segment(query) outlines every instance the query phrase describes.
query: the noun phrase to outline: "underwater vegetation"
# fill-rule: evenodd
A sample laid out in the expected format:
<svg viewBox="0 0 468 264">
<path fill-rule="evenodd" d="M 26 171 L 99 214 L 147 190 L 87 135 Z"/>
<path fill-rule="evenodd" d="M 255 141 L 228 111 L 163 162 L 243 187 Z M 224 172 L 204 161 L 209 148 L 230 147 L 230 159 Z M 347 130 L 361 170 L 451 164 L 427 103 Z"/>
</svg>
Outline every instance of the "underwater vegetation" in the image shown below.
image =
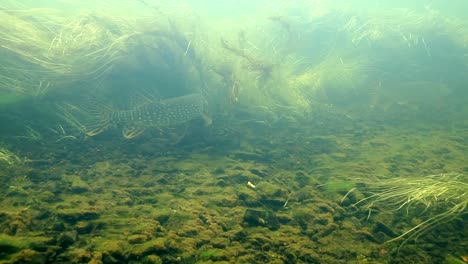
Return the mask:
<svg viewBox="0 0 468 264">
<path fill-rule="evenodd" d="M 5 163 L 8 165 L 12 165 L 16 164 L 21 163 L 22 160 L 18 156 L 14 154 L 10 151 L 9 150 L 4 148 L 0 148 L 0 162 Z"/>
<path fill-rule="evenodd" d="M 4 62 L 1 73 L 2 90 L 35 95 L 43 94 L 54 87 L 61 85 L 63 78 L 74 81 L 85 78 L 97 79 L 117 61 L 123 48 L 122 44 L 126 42 L 135 32 L 125 33 L 124 28 L 117 26 L 123 18 L 89 14 L 78 14 L 74 17 L 66 15 L 57 10 L 46 8 L 36 8 L 21 10 L 10 8 L 0 10 L 3 23 L 1 37 L 3 41 L 2 48 L 2 58 Z M 106 27 L 115 27 L 114 32 L 108 31 Z M 130 26 L 132 22 L 128 21 L 126 25 Z"/>
<path fill-rule="evenodd" d="M 387 243 L 395 241 L 404 238 L 405 240 L 414 239 L 430 229 L 442 224 L 449 222 L 455 219 L 460 219 L 467 214 L 468 196 L 468 183 L 467 175 L 456 173 L 445 173 L 447 174 L 432 175 L 421 177 L 395 178 L 385 179 L 370 182 L 360 182 L 366 187 L 359 187 L 360 190 L 369 195 L 352 204 L 352 206 L 357 206 L 367 210 L 369 219 L 373 211 L 386 210 L 393 212 L 401 211 L 405 211 L 407 215 L 425 215 L 425 220 L 411 228 L 394 238 L 390 239 Z M 343 199 L 345 199 L 356 188 L 352 188 Z"/>
<path fill-rule="evenodd" d="M 45 1 L 3 0 L 0 8 L 0 263 L 445 263 L 460 263 L 468 256 L 466 236 L 468 125 L 467 118 L 468 21 L 463 17 L 444 13 L 437 5 L 416 3 L 406 8 L 407 2 L 318 0 L 272 1 L 187 1 L 178 0 L 80 1 L 50 0 Z M 249 3 L 251 10 L 238 3 Z M 232 10 L 224 7 L 233 2 Z"/>
</svg>

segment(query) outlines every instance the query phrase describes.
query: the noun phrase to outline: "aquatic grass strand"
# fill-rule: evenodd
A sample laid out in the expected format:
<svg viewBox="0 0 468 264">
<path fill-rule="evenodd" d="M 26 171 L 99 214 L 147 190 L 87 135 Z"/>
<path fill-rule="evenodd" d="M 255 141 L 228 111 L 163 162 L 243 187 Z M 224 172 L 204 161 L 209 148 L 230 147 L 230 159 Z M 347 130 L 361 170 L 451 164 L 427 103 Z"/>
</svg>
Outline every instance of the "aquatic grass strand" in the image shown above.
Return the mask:
<svg viewBox="0 0 468 264">
<path fill-rule="evenodd" d="M 0 52 L 3 58 L 0 70 L 0 92 L 12 92 L 33 95 L 46 93 L 50 88 L 66 87 L 67 82 L 89 79 L 99 79 L 126 55 L 130 39 L 135 38 L 140 34 L 138 30 L 144 28 L 144 25 L 149 23 L 147 18 L 136 19 L 117 15 L 117 11 L 112 9 L 105 12 L 97 10 L 85 10 L 78 14 L 68 13 L 64 10 L 48 8 L 32 8 L 11 4 L 9 8 L 4 7 L 0 8 L 0 15 L 2 22 L 0 26 Z"/>
<path fill-rule="evenodd" d="M 353 206 L 357 206 L 361 205 L 370 212 L 378 208 L 385 211 L 394 212 L 406 209 L 406 214 L 410 215 L 423 207 L 419 214 L 426 216 L 425 220 L 394 238 L 390 239 L 387 243 L 405 238 L 404 243 L 410 239 L 416 238 L 421 234 L 438 225 L 451 221 L 458 217 L 467 213 L 466 210 L 468 202 L 468 179 L 467 175 L 456 173 L 448 173 L 421 177 L 385 179 L 371 182 L 364 182 L 366 186 L 360 191 L 371 194 L 353 204 Z"/>
<path fill-rule="evenodd" d="M 21 163 L 22 160 L 16 155 L 7 149 L 3 148 L 0 148 L 0 162 L 4 162 L 8 165 L 12 165 L 16 164 Z"/>
</svg>

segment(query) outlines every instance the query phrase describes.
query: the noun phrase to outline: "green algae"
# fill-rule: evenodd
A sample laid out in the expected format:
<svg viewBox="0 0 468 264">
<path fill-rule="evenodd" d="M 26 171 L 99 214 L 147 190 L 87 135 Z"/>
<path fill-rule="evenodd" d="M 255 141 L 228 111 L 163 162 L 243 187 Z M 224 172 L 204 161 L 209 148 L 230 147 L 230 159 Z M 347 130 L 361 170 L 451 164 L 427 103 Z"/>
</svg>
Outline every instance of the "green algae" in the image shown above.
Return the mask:
<svg viewBox="0 0 468 264">
<path fill-rule="evenodd" d="M 45 247 L 46 244 L 51 244 L 51 239 L 45 236 L 38 235 L 34 236 L 33 234 L 28 234 L 28 236 L 13 236 L 5 234 L 0 234 L 0 260 L 12 258 L 13 259 L 18 258 L 18 255 L 22 254 L 21 252 L 25 250 L 31 249 L 36 250 L 40 250 Z"/>
<path fill-rule="evenodd" d="M 326 259 L 346 258 L 352 263 L 371 259 L 387 260 L 392 249 L 391 245 L 383 250 L 380 244 L 400 231 L 393 224 L 392 215 L 377 214 L 370 223 L 355 218 L 365 219 L 368 212 L 359 212 L 351 218 L 348 211 L 349 202 L 339 203 L 348 190 L 356 186 L 356 176 L 372 170 L 376 162 L 392 163 L 395 155 L 404 155 L 397 162 L 405 161 L 412 153 L 400 153 L 400 149 L 407 148 L 409 138 L 420 136 L 408 133 L 401 139 L 390 130 L 369 138 L 370 143 L 351 147 L 354 135 L 344 134 L 334 142 L 353 155 L 351 159 L 338 159 L 318 153 L 303 157 L 303 150 L 291 158 L 297 165 L 284 169 L 282 163 L 278 165 L 232 157 L 213 157 L 208 154 L 189 155 L 190 161 L 171 161 L 166 158 L 157 158 L 145 164 L 138 177 L 135 168 L 128 164 L 137 163 L 140 158 L 131 159 L 122 163 L 115 159 L 104 163 L 98 162 L 81 175 L 65 173 L 61 175 L 63 180 L 56 185 L 44 183 L 48 190 L 35 191 L 30 182 L 26 180 L 19 186 L 37 197 L 37 206 L 48 208 L 42 216 L 34 214 L 27 216 L 39 222 L 55 219 L 50 239 L 70 230 L 79 233 L 78 238 L 66 243 L 72 243 L 64 254 L 90 260 L 104 258 L 129 261 L 137 256 L 148 261 L 175 261 L 179 259 L 186 261 L 224 261 L 235 258 L 250 261 L 261 259 L 268 261 L 315 261 Z M 249 209 L 274 215 L 280 225 L 272 229 L 261 225 L 243 225 L 245 212 Z M 460 151 L 445 143 L 445 150 L 441 153 L 438 144 L 427 143 L 420 147 L 430 155 L 445 155 Z M 378 156 L 359 153 L 369 145 L 377 146 Z M 19 244 L 11 243 L 14 247 L 15 254 L 31 247 L 29 243 Z M 356 201 L 363 197 L 360 192 L 350 194 L 347 198 Z M 346 250 L 331 245 L 338 239 L 346 246 Z M 17 192 L 10 192 L 10 196 L 24 199 L 28 198 Z M 457 160 L 449 159 L 446 166 L 457 166 Z M 70 249 L 78 245 L 83 245 L 83 251 L 74 251 Z M 281 243 L 290 244 L 286 251 L 281 251 Z M 310 241 L 320 241 L 320 255 L 316 246 Z M 247 248 L 262 248 L 264 255 Z M 3 226 L 16 222 L 12 219 L 3 221 Z M 255 188 L 247 186 L 248 181 L 255 183 Z M 26 219 L 26 215 L 19 214 L 20 219 Z M 367 161 L 355 163 L 358 158 Z M 260 217 L 260 223 L 269 217 Z M 22 232 L 31 232 L 25 227 Z M 386 149 L 379 153 L 379 147 Z"/>
<path fill-rule="evenodd" d="M 247 28 L 228 29 L 234 25 L 218 24 L 228 45 L 223 48 L 216 30 L 206 35 L 197 31 L 188 38 L 179 32 L 192 32 L 194 28 L 171 22 L 174 33 L 150 31 L 170 41 L 154 42 L 163 47 L 173 44 L 167 51 L 184 64 L 188 63 L 187 58 L 202 59 L 207 63 L 188 70 L 164 60 L 160 53 L 151 64 L 172 66 L 173 73 L 199 80 L 216 102 L 215 123 L 204 130 L 193 124 L 176 132 L 153 131 L 134 141 L 121 141 L 113 133 L 81 141 L 68 134 L 70 128 L 47 124 L 40 128 L 44 136 L 33 144 L 14 136 L 6 139 L 31 157 L 48 161 L 28 164 L 29 170 L 1 172 L 2 192 L 0 220 L 1 231 L 6 233 L 4 255 L 14 263 L 25 263 L 34 256 L 44 260 L 49 251 L 48 262 L 75 263 L 324 263 L 386 263 L 390 262 L 417 263 L 452 252 L 456 256 L 464 254 L 466 232 L 460 232 L 461 219 L 447 224 L 434 231 L 448 235 L 442 239 L 423 236 L 403 254 L 397 255 L 398 244 L 382 244 L 421 219 L 413 215 L 397 214 L 376 209 L 369 220 L 367 211 L 357 210 L 351 205 L 367 196 L 358 190 L 347 195 L 348 191 L 359 186 L 360 179 L 377 180 L 379 176 L 406 177 L 466 170 L 466 123 L 434 122 L 422 117 L 431 104 L 443 114 L 457 112 L 459 108 L 441 108 L 439 98 L 443 100 L 448 89 L 458 89 L 439 80 L 427 81 L 389 80 L 385 68 L 391 59 L 376 56 L 383 64 L 353 54 L 384 54 L 401 51 L 411 59 L 399 58 L 408 73 L 423 72 L 430 66 L 418 65 L 416 47 L 408 48 L 401 35 L 386 31 L 385 19 L 377 21 L 364 14 L 357 15 L 349 10 L 318 10 L 302 22 L 288 16 L 256 18 L 253 28 L 266 29 L 267 37 Z M 342 28 L 332 28 L 333 36 L 343 34 L 343 39 L 331 39 L 325 44 L 314 41 L 328 36 L 316 25 L 335 25 L 336 16 L 354 22 Z M 416 26 L 406 17 L 397 15 L 404 23 L 401 28 L 404 38 L 411 32 L 422 43 Z M 34 237 L 38 231 L 44 239 L 43 248 L 24 238 Z M 285 26 L 280 36 L 288 36 L 291 43 L 276 37 L 278 24 Z M 15 98 L 3 96 L 0 105 L 15 103 Z M 453 24 L 446 20 L 437 20 L 445 30 Z M 417 97 L 424 87 L 428 87 L 428 97 Z M 294 44 L 295 29 L 302 40 Z M 167 78 L 157 84 L 178 83 Z M 112 80 L 102 86 L 114 86 L 119 81 Z M 444 254 L 434 254 L 433 247 L 438 247 Z M 145 84 L 132 76 L 132 84 Z M 311 48 L 315 55 L 303 58 Z M 272 42 L 278 52 L 270 54 Z M 282 44 L 289 49 L 285 52 L 280 48 Z M 204 57 L 195 58 L 196 51 Z M 359 36 L 351 34 L 353 28 Z M 70 141 L 61 140 L 65 135 Z"/>
</svg>

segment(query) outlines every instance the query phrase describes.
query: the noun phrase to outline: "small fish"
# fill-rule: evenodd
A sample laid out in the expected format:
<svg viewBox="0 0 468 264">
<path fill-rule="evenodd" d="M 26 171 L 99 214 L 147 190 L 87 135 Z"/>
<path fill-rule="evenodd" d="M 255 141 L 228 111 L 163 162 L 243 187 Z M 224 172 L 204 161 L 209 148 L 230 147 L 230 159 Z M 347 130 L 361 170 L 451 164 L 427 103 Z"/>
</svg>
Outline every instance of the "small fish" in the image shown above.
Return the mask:
<svg viewBox="0 0 468 264">
<path fill-rule="evenodd" d="M 90 136 L 94 136 L 104 131 L 113 126 L 122 127 L 122 133 L 124 137 L 129 139 L 137 137 L 148 128 L 157 128 L 174 126 L 185 123 L 194 119 L 202 117 L 207 124 L 211 124 L 211 120 L 206 113 L 206 102 L 204 97 L 200 94 L 195 93 L 163 100 L 150 100 L 128 110 L 115 110 L 108 106 L 99 106 L 90 114 L 94 117 L 87 123 L 86 135 Z"/>
</svg>

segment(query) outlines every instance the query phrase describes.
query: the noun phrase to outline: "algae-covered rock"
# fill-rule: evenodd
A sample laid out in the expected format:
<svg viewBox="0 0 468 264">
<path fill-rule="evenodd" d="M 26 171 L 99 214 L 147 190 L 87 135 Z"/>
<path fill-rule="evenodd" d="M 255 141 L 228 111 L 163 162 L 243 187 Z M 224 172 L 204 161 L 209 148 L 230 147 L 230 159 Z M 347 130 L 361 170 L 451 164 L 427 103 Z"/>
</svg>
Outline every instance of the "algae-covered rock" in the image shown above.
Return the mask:
<svg viewBox="0 0 468 264">
<path fill-rule="evenodd" d="M 28 197 L 29 193 L 22 187 L 20 186 L 16 186 L 10 185 L 12 186 L 9 186 L 6 192 L 6 196 L 27 197 Z"/>
<path fill-rule="evenodd" d="M 65 232 L 61 234 L 60 235 L 57 240 L 59 246 L 60 246 L 65 249 L 66 248 L 67 248 L 76 242 L 77 238 L 77 232 Z"/>
<path fill-rule="evenodd" d="M 135 234 L 133 235 L 129 235 L 127 239 L 130 244 L 139 244 L 143 243 L 148 240 L 148 237 L 146 235 L 140 234 Z"/>
<path fill-rule="evenodd" d="M 93 222 L 89 221 L 78 221 L 75 225 L 75 229 L 78 233 L 79 234 L 87 234 L 91 232 L 95 229 L 97 224 Z"/>
<path fill-rule="evenodd" d="M 44 253 L 41 253 L 31 249 L 25 249 L 20 252 L 16 254 L 11 258 L 11 262 L 9 263 L 18 264 L 41 264 L 46 262 L 46 257 Z"/>
<path fill-rule="evenodd" d="M 4 254 L 11 254 L 19 251 L 24 248 L 25 248 L 29 245 L 26 241 L 16 238 L 18 237 L 9 236 L 4 234 L 0 234 L 0 251 Z"/>
<path fill-rule="evenodd" d="M 71 264 L 78 263 L 90 263 L 91 257 L 92 259 L 92 254 L 88 249 L 84 248 L 74 247 L 70 247 L 64 252 L 58 256 L 53 259 L 57 263 L 67 263 Z"/>
<path fill-rule="evenodd" d="M 49 203 L 55 202 L 60 200 L 60 198 L 52 192 L 47 190 L 40 192 L 37 196 L 38 199 L 44 202 Z"/>
<path fill-rule="evenodd" d="M 462 264 L 466 263 L 465 261 L 460 258 L 458 258 L 452 255 L 447 255 L 444 260 L 444 264 Z"/>
<path fill-rule="evenodd" d="M 305 230 L 309 227 L 307 226 L 313 224 L 314 215 L 312 211 L 310 209 L 306 208 L 298 208 L 293 211 L 293 218 L 295 222 L 296 223 L 304 230 Z"/>
<path fill-rule="evenodd" d="M 228 247 L 230 243 L 230 239 L 229 239 L 226 237 L 214 237 L 216 238 L 212 238 L 210 242 L 213 247 L 218 248 L 224 248 Z"/>
<path fill-rule="evenodd" d="M 91 209 L 82 208 L 78 208 L 74 209 L 75 208 L 71 209 L 61 209 L 56 211 L 57 215 L 65 221 L 69 223 L 73 224 L 79 221 L 86 220 L 93 220 L 98 219 L 100 215 L 95 211 Z"/>
<path fill-rule="evenodd" d="M 149 255 L 145 257 L 142 261 L 142 263 L 147 264 L 162 264 L 163 262 L 161 258 L 159 256 L 155 255 Z"/>
<path fill-rule="evenodd" d="M 77 175 L 70 175 L 72 176 L 67 176 L 67 179 L 70 183 L 71 184 L 70 189 L 73 193 L 82 193 L 87 192 L 91 190 L 90 186 L 79 176 Z"/>
<path fill-rule="evenodd" d="M 250 209 L 250 208 L 245 211 L 243 221 L 246 226 L 259 226 L 266 227 L 272 230 L 276 230 L 280 228 L 280 224 L 277 217 L 272 211 L 268 210 L 264 210 Z"/>
<path fill-rule="evenodd" d="M 46 247 L 44 246 L 52 243 L 52 238 L 41 236 L 22 237 L 18 236 L 11 236 L 4 234 L 0 234 L 0 252 L 1 252 L 0 256 L 4 257 L 10 255 L 16 254 L 17 260 L 24 259 L 34 253 L 32 249 L 31 251 L 24 251 L 29 249 L 42 248 Z M 15 263 L 29 263 L 27 262 L 12 262 Z M 42 261 L 38 263 L 43 263 Z"/>
<path fill-rule="evenodd" d="M 215 249 L 210 249 L 204 250 L 200 252 L 199 257 L 202 260 L 207 260 L 216 261 L 217 264 L 219 260 L 220 261 L 225 261 L 229 260 L 229 256 L 225 250 L 219 249 L 213 248 Z"/>
</svg>

